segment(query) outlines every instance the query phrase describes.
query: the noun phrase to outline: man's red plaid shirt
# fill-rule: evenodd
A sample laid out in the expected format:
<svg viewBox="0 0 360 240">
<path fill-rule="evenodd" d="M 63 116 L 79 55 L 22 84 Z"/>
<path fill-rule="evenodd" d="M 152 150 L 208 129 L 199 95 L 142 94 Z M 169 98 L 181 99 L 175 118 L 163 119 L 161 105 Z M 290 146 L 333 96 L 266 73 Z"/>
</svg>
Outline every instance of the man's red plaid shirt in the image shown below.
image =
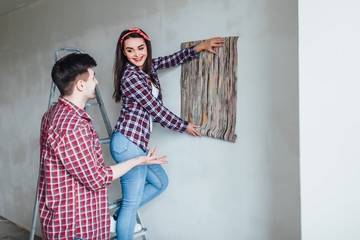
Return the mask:
<svg viewBox="0 0 360 240">
<path fill-rule="evenodd" d="M 93 127 L 91 117 L 85 112 L 66 99 L 60 97 L 58 103 L 45 113 L 42 119 L 40 142 L 41 146 L 40 169 L 39 202 L 40 218 L 44 239 L 97 239 L 101 240 L 109 239 L 110 223 L 108 204 L 107 186 L 112 182 L 112 169 L 105 166 L 99 140 Z"/>
</svg>

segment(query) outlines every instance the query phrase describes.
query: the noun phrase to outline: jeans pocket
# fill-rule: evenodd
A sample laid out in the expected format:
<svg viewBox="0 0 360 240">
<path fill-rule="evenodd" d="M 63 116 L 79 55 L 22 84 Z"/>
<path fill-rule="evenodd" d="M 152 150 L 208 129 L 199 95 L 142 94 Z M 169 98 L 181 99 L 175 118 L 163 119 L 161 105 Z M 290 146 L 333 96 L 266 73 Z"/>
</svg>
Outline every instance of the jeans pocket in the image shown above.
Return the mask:
<svg viewBox="0 0 360 240">
<path fill-rule="evenodd" d="M 115 132 L 112 137 L 111 139 L 110 146 L 110 151 L 112 156 L 117 163 L 122 162 L 121 157 L 124 153 L 128 151 L 130 142 L 127 138 L 120 133 L 119 132 Z"/>
</svg>

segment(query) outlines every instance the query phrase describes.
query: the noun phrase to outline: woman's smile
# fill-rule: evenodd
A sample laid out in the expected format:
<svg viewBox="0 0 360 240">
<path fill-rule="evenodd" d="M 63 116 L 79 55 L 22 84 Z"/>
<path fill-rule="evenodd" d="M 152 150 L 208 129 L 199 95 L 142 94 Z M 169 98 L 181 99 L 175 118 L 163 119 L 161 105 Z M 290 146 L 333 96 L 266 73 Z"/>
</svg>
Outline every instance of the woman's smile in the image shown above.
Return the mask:
<svg viewBox="0 0 360 240">
<path fill-rule="evenodd" d="M 143 59 L 143 56 L 136 58 L 134 58 L 134 61 L 139 62 Z"/>
</svg>

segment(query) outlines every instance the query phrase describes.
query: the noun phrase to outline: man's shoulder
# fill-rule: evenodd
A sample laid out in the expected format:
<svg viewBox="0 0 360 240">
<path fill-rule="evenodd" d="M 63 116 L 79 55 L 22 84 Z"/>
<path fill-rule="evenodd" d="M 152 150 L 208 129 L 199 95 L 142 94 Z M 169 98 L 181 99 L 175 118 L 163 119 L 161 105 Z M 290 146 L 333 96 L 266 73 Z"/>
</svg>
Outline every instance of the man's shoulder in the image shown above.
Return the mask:
<svg viewBox="0 0 360 240">
<path fill-rule="evenodd" d="M 55 133 L 61 133 L 66 134 L 64 133 L 72 132 L 78 128 L 86 127 L 88 125 L 88 121 L 77 114 L 75 110 L 68 106 L 60 103 L 57 103 L 44 114 L 43 118 L 43 122 L 46 121 L 49 126 L 49 130 L 50 130 Z"/>
</svg>

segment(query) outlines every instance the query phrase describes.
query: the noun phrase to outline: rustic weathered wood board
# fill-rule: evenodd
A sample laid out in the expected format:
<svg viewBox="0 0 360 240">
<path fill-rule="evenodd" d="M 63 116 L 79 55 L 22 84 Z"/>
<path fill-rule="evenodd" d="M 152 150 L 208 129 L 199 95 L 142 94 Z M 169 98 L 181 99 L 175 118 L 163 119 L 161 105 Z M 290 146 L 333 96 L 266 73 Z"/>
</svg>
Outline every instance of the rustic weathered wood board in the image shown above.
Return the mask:
<svg viewBox="0 0 360 240">
<path fill-rule="evenodd" d="M 186 120 L 194 124 L 200 125 L 200 132 L 204 135 L 210 137 L 228 141 L 235 142 L 236 138 L 235 130 L 236 120 L 237 72 L 237 36 L 233 37 L 224 37 L 225 42 L 223 47 L 215 49 L 218 55 L 202 51 L 199 59 L 183 64 L 181 68 L 181 117 Z M 181 49 L 196 45 L 202 41 L 186 42 L 181 44 Z"/>
</svg>

